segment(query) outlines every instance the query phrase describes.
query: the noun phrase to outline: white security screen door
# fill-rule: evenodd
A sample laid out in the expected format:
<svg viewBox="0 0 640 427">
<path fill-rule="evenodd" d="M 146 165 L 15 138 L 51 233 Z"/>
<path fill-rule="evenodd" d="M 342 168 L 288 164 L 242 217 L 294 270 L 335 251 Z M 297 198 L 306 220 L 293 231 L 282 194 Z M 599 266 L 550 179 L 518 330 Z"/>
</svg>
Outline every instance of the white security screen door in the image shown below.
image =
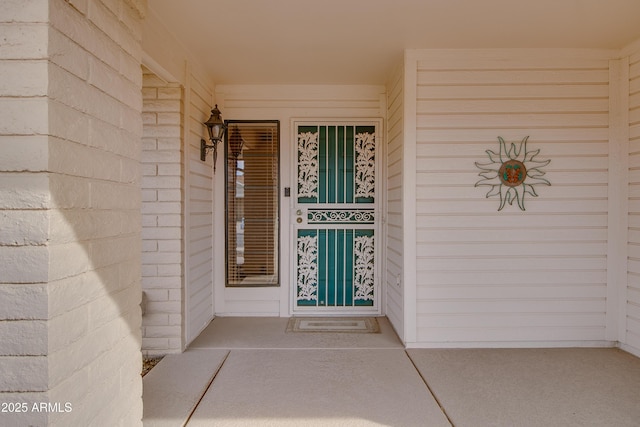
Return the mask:
<svg viewBox="0 0 640 427">
<path fill-rule="evenodd" d="M 294 267 L 293 311 L 300 313 L 379 313 L 376 235 L 378 231 L 378 192 L 376 186 L 376 123 L 296 123 L 294 127 L 297 146 L 296 166 L 297 178 L 294 197 Z"/>
</svg>

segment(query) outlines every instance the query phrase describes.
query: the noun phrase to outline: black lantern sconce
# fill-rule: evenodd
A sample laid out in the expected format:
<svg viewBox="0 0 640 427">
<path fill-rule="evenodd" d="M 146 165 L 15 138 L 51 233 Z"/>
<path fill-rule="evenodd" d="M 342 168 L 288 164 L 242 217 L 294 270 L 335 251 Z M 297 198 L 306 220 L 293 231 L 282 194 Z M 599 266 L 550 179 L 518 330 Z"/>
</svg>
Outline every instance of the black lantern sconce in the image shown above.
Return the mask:
<svg viewBox="0 0 640 427">
<path fill-rule="evenodd" d="M 205 140 L 201 138 L 201 153 L 200 157 L 202 161 L 206 161 L 207 151 L 213 149 L 213 160 L 214 172 L 215 174 L 217 155 L 217 146 L 223 139 L 227 126 L 223 121 L 221 117 L 221 113 L 216 104 L 214 108 L 211 111 L 211 117 L 203 124 L 208 128 L 209 139 L 212 143 L 211 145 L 207 144 Z"/>
</svg>

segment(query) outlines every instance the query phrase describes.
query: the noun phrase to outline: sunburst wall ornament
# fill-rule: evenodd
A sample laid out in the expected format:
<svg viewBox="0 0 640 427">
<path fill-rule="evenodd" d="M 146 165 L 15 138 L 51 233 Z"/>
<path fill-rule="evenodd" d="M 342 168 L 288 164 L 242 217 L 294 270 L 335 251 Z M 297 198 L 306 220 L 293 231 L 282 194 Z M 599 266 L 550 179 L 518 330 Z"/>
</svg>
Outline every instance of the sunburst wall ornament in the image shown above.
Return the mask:
<svg viewBox="0 0 640 427">
<path fill-rule="evenodd" d="M 546 173 L 540 169 L 549 164 L 550 160 L 539 161 L 534 159 L 541 150 L 527 151 L 528 135 L 518 145 L 511 143 L 509 148 L 502 137 L 498 137 L 500 148 L 499 154 L 491 150 L 485 150 L 489 157 L 490 162 L 486 163 L 475 162 L 476 166 L 482 171 L 478 174 L 483 178 L 475 184 L 476 187 L 483 186 L 488 186 L 492 188 L 487 192 L 486 197 L 500 196 L 500 203 L 498 211 L 502 210 L 507 202 L 512 206 L 514 199 L 521 210 L 525 210 L 524 201 L 525 193 L 538 197 L 533 185 L 551 185 L 547 179 L 542 178 Z"/>
</svg>

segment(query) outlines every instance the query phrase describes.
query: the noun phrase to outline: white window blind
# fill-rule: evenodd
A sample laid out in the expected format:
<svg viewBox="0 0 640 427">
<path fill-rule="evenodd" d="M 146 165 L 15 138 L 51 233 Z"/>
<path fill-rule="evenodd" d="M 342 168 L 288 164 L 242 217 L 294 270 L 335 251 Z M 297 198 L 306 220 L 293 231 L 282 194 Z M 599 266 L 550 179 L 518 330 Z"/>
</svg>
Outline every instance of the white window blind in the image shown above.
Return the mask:
<svg viewBox="0 0 640 427">
<path fill-rule="evenodd" d="M 227 286 L 279 286 L 278 266 L 279 262 L 279 123 L 275 121 L 229 121 L 228 126 L 226 146 L 226 189 L 227 213 L 226 217 L 227 231 Z"/>
</svg>

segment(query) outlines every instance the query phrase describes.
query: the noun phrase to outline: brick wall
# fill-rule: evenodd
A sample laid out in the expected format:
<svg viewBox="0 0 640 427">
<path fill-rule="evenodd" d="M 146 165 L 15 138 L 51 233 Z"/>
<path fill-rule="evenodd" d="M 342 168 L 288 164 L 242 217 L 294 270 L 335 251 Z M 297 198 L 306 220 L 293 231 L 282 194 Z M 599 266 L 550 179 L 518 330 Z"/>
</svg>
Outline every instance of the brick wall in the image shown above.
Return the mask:
<svg viewBox="0 0 640 427">
<path fill-rule="evenodd" d="M 3 318 L 13 319 L 25 317 L 32 319 L 46 319 L 46 303 L 42 306 L 38 313 L 25 313 L 39 300 L 46 297 L 42 286 L 32 284 L 46 281 L 48 253 L 46 248 L 48 227 L 48 215 L 46 211 L 50 206 L 46 175 L 48 155 L 47 150 L 47 102 L 45 98 L 47 91 L 47 68 L 46 49 L 47 37 L 46 10 L 14 10 L 4 1 L 0 6 L 0 71 L 2 78 L 0 82 L 0 236 L 0 279 L 2 296 L 0 300 L 0 313 Z M 4 342 L 0 341 L 0 349 L 5 350 Z"/>
<path fill-rule="evenodd" d="M 0 283 L 0 401 L 26 403 L 29 411 L 23 415 L 0 413 L 0 425 L 83 425 L 141 425 L 142 410 L 140 368 L 140 189 L 139 167 L 141 127 L 141 17 L 145 2 L 128 0 L 101 1 L 97 0 L 53 1 L 0 3 L 0 34 L 4 42 L 0 47 L 0 151 Z M 58 404 L 71 411 L 45 413 L 32 411 L 32 402 Z"/>
<path fill-rule="evenodd" d="M 143 332 L 142 347 L 145 354 L 153 355 L 180 352 L 183 346 L 182 317 L 183 295 L 183 249 L 182 238 L 183 234 L 182 157 L 182 117 L 183 113 L 182 88 L 177 84 L 168 84 L 146 69 L 143 75 L 143 100 L 142 205 L 143 243 L 142 266 L 142 285 L 146 300 L 146 310 L 143 319 Z"/>
<path fill-rule="evenodd" d="M 48 400 L 48 338 L 47 334 L 48 304 L 47 288 L 49 255 L 48 235 L 51 200 L 47 173 L 48 161 L 47 113 L 48 103 L 46 98 L 48 65 L 46 54 L 48 25 L 46 8 L 18 8 L 2 1 L 0 8 L 0 73 L 3 77 L 0 81 L 0 402 L 28 404 L 29 409 L 33 403 Z M 46 414 L 27 414 L 20 416 L 0 412 L 0 425 L 19 425 L 23 420 L 43 424 L 48 420 Z"/>
</svg>

